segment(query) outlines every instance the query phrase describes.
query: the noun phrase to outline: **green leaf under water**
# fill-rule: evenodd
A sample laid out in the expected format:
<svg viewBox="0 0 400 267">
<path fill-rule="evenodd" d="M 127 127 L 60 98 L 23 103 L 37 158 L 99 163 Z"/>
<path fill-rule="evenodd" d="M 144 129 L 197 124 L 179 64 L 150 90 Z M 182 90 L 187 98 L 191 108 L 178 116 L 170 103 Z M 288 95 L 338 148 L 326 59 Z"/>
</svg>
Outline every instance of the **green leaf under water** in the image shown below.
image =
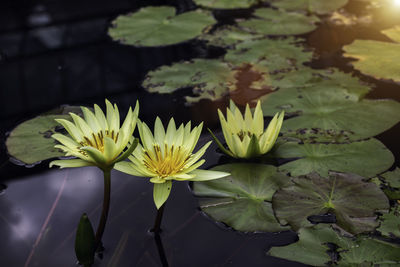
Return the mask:
<svg viewBox="0 0 400 267">
<path fill-rule="evenodd" d="M 217 22 L 211 14 L 212 13 L 202 10 L 191 11 L 175 15 L 176 11 L 174 7 L 163 6 L 157 7 L 145 7 L 132 14 L 122 15 L 116 18 L 113 22 L 113 27 L 109 29 L 109 34 L 114 40 L 118 40 L 122 43 L 137 46 L 158 46 L 175 44 L 192 39 L 202 34 L 202 32 Z"/>
<path fill-rule="evenodd" d="M 201 209 L 216 221 L 221 221 L 239 231 L 252 232 L 256 231 L 273 232 L 287 230 L 290 228 L 280 225 L 276 220 L 270 202 L 276 190 L 288 183 L 290 177 L 278 172 L 276 167 L 268 165 L 258 164 L 237 163 L 235 164 L 228 164 L 214 167 L 212 170 L 229 172 L 230 176 L 215 180 L 204 182 L 195 182 L 193 186 L 193 190 L 195 194 L 199 199 Z"/>
<path fill-rule="evenodd" d="M 335 214 L 336 218 L 336 225 L 348 232 L 353 234 L 357 234 L 363 232 L 373 231 L 379 224 L 376 220 L 375 212 L 380 211 L 384 211 L 389 209 L 389 201 L 385 195 L 376 184 L 363 181 L 363 177 L 357 175 L 341 173 L 331 173 L 327 178 L 312 174 L 305 177 L 293 178 L 291 184 L 277 191 L 273 198 L 273 208 L 276 215 L 281 224 L 289 224 L 294 230 L 298 230 L 303 227 L 311 226 L 311 223 L 306 219 L 312 215 L 322 215 L 329 212 Z"/>
<path fill-rule="evenodd" d="M 308 16 L 300 13 L 293 12 L 289 12 L 282 10 L 277 10 L 269 8 L 261 8 L 255 10 L 254 14 L 255 18 L 244 20 L 239 21 L 238 25 L 253 33 L 257 34 L 274 35 L 298 35 L 307 33 L 312 31 L 317 28 L 316 23 L 320 21 L 318 17 L 312 15 Z"/>
<path fill-rule="evenodd" d="M 393 100 L 359 100 L 359 95 L 337 85 L 327 89 L 323 84 L 305 88 L 283 88 L 262 98 L 262 109 L 265 115 L 273 116 L 277 112 L 284 109 L 286 115 L 299 115 L 286 120 L 283 124 L 281 132 L 285 135 L 298 137 L 303 140 L 308 139 L 315 141 L 329 141 L 336 142 L 351 141 L 363 139 L 377 135 L 391 128 L 400 121 L 400 103 Z"/>
<path fill-rule="evenodd" d="M 268 2 L 271 2 L 273 6 L 291 11 L 302 11 L 314 13 L 319 14 L 327 14 L 333 12 L 338 9 L 346 5 L 348 0 L 305 0 L 268 0 Z"/>
<path fill-rule="evenodd" d="M 255 4 L 256 4 L 261 1 L 259 0 L 194 0 L 195 3 L 200 6 L 216 9 L 231 9 L 248 8 Z"/>
<path fill-rule="evenodd" d="M 84 266 L 92 266 L 94 262 L 95 246 L 95 236 L 93 228 L 89 219 L 85 212 L 81 217 L 77 229 L 75 241 L 75 250 L 76 256 L 80 264 Z"/>
<path fill-rule="evenodd" d="M 383 172 L 392 166 L 394 162 L 394 156 L 381 142 L 376 139 L 370 139 L 363 141 L 355 142 L 347 144 L 309 144 L 311 143 L 300 144 L 296 142 L 287 142 L 277 146 L 275 150 L 275 157 L 289 159 L 295 159 L 278 167 L 280 170 L 287 171 L 293 176 L 305 175 L 315 171 L 322 176 L 327 176 L 330 171 L 344 172 L 357 174 L 366 177 L 373 177 L 378 174 Z"/>
<path fill-rule="evenodd" d="M 6 141 L 7 150 L 9 155 L 25 164 L 29 165 L 37 163 L 41 161 L 66 155 L 65 153 L 53 147 L 58 143 L 50 136 L 56 132 L 56 129 L 62 130 L 63 128 L 54 119 L 65 119 L 72 120 L 68 112 L 73 112 L 78 114 L 81 112 L 79 107 L 70 107 L 66 106 L 54 111 L 39 116 L 20 124 L 14 129 L 12 131 Z"/>
</svg>

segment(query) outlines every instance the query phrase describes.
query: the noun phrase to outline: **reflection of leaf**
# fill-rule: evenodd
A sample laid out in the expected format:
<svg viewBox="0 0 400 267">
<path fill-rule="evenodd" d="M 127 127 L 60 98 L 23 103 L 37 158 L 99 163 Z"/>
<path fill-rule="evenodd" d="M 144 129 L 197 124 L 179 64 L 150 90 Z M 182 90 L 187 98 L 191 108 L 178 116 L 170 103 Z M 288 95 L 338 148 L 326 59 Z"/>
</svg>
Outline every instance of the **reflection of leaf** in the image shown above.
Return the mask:
<svg viewBox="0 0 400 267">
<path fill-rule="evenodd" d="M 319 14 L 325 14 L 330 13 L 342 7 L 347 4 L 348 0 L 328 0 L 330 1 L 324 0 L 295 0 L 297 1 L 289 0 L 269 0 L 273 6 L 281 8 L 292 11 L 296 10 L 297 11 L 306 11 Z"/>
<path fill-rule="evenodd" d="M 268 254 L 272 256 L 300 262 L 314 266 L 322 266 L 333 265 L 350 267 L 351 266 L 379 266 L 398 265 L 400 261 L 399 245 L 394 244 L 376 239 L 361 237 L 355 240 L 341 236 L 328 226 L 319 225 L 311 228 L 303 228 L 299 230 L 299 241 L 288 246 L 280 247 L 274 247 L 269 250 Z"/>
<path fill-rule="evenodd" d="M 340 173 L 333 173 L 327 178 L 321 177 L 315 174 L 311 174 L 306 177 L 296 178 L 292 179 L 293 184 L 277 191 L 273 198 L 273 208 L 277 217 L 282 224 L 288 223 L 293 229 L 297 230 L 310 224 L 306 218 L 312 215 L 320 215 L 329 212 L 336 214 L 336 224 L 343 229 L 350 233 L 357 234 L 362 232 L 371 231 L 378 226 L 375 214 L 376 211 L 385 210 L 389 209 L 389 202 L 385 195 L 374 183 L 364 182 L 362 177 L 356 175 Z"/>
<path fill-rule="evenodd" d="M 353 67 L 365 74 L 372 76 L 378 79 L 390 79 L 396 81 L 400 81 L 400 67 L 398 55 L 400 54 L 400 43 L 393 43 L 370 40 L 355 40 L 352 44 L 344 46 L 343 49 L 345 52 L 344 56 L 357 59 L 357 61 L 352 62 Z M 400 26 L 395 28 L 389 29 L 382 31 L 382 32 L 395 41 L 400 42 Z M 388 62 L 396 62 L 393 64 L 388 64 Z"/>
<path fill-rule="evenodd" d="M 187 87 L 194 87 L 193 92 L 199 96 L 193 97 L 187 97 L 188 102 L 196 102 L 202 99 L 207 99 L 216 100 L 229 92 L 229 86 L 234 83 L 234 74 L 228 64 L 217 60 L 196 59 L 191 62 L 176 63 L 170 66 L 163 66 L 156 70 L 149 72 L 146 79 L 143 83 L 143 85 L 149 92 L 168 93 L 174 92 L 176 90 Z"/>
<path fill-rule="evenodd" d="M 212 168 L 212 170 L 225 171 L 231 173 L 230 176 L 216 180 L 204 182 L 195 182 L 193 187 L 194 192 L 199 199 L 201 209 L 214 219 L 225 223 L 237 230 L 242 231 L 263 231 L 272 232 L 288 230 L 288 227 L 280 226 L 277 222 L 273 213 L 270 201 L 276 190 L 286 184 L 290 180 L 287 176 L 278 172 L 276 167 L 268 165 L 254 164 L 238 164 L 223 165 Z"/>
<path fill-rule="evenodd" d="M 311 137 L 309 135 L 303 136 L 306 131 L 314 128 L 315 132 L 314 140 L 326 141 L 330 138 L 322 135 L 328 130 L 339 139 L 332 138 L 331 141 L 354 140 L 358 140 L 374 136 L 389 129 L 400 121 L 400 103 L 392 100 L 363 100 L 359 101 L 359 96 L 339 87 L 332 87 L 327 90 L 321 83 L 321 87 L 317 86 L 308 88 L 297 88 L 295 91 L 293 88 L 281 89 L 274 93 L 268 94 L 262 104 L 262 108 L 265 115 L 272 115 L 284 108 L 286 114 L 299 115 L 284 121 L 282 129 L 282 133 L 290 136 L 294 135 L 302 139 Z"/>
<path fill-rule="evenodd" d="M 250 31 L 257 34 L 274 35 L 295 35 L 304 34 L 312 31 L 316 29 L 315 23 L 319 21 L 318 17 L 314 16 L 307 16 L 300 13 L 290 12 L 285 11 L 281 10 L 276 10 L 269 8 L 261 8 L 256 10 L 254 14 L 255 18 L 239 22 L 238 25 L 245 28 Z"/>
<path fill-rule="evenodd" d="M 233 9 L 244 8 L 248 8 L 257 3 L 261 1 L 259 0 L 194 0 L 195 3 L 200 6 L 217 9 Z"/>
<path fill-rule="evenodd" d="M 70 119 L 68 111 L 76 112 L 77 107 L 66 107 L 49 114 L 44 114 L 30 120 L 23 122 L 14 129 L 12 131 L 6 141 L 6 144 L 9 155 L 26 164 L 33 164 L 44 160 L 62 156 L 66 154 L 53 147 L 57 142 L 50 136 L 55 133 L 55 129 L 60 125 L 54 119 Z"/>
<path fill-rule="evenodd" d="M 391 212 L 383 215 L 380 218 L 380 227 L 376 229 L 382 234 L 382 235 L 390 237 L 396 236 L 394 237 L 400 238 L 400 214 L 398 208 L 398 206 L 394 207 Z"/>
<path fill-rule="evenodd" d="M 300 262 L 314 266 L 326 266 L 326 263 L 338 260 L 331 257 L 328 253 L 329 248 L 327 243 L 335 244 L 342 247 L 347 248 L 347 244 L 343 237 L 340 237 L 331 227 L 324 225 L 318 225 L 311 228 L 301 228 L 299 231 L 299 241 L 290 245 L 281 247 L 272 247 L 268 252 L 269 255 L 294 261 Z"/>
<path fill-rule="evenodd" d="M 240 65 L 244 63 L 250 63 L 264 66 L 269 68 L 270 72 L 274 72 L 291 69 L 302 66 L 302 64 L 311 60 L 312 56 L 312 52 L 306 52 L 302 46 L 298 45 L 299 39 L 287 38 L 285 39 L 269 39 L 247 40 L 237 44 L 233 49 L 228 49 L 224 59 L 236 65 Z"/>
<path fill-rule="evenodd" d="M 379 141 L 374 139 L 346 144 L 299 144 L 295 142 L 288 142 L 276 147 L 275 156 L 279 158 L 285 158 L 289 159 L 298 158 L 295 160 L 284 164 L 279 167 L 282 170 L 289 171 L 292 176 L 304 175 L 312 172 L 316 172 L 323 176 L 327 176 L 329 171 L 336 171 L 354 173 L 366 177 L 372 177 L 388 169 L 394 163 L 394 158 L 391 152 Z"/>
<path fill-rule="evenodd" d="M 160 6 L 158 7 L 148 7 L 142 8 L 138 11 L 132 14 L 119 16 L 113 23 L 114 27 L 109 29 L 110 36 L 115 40 L 119 40 L 123 43 L 138 46 L 155 46 L 175 44 L 192 39 L 201 34 L 204 29 L 214 24 L 216 21 L 209 12 L 198 10 L 183 13 L 175 16 L 175 8 L 166 6 Z"/>
</svg>

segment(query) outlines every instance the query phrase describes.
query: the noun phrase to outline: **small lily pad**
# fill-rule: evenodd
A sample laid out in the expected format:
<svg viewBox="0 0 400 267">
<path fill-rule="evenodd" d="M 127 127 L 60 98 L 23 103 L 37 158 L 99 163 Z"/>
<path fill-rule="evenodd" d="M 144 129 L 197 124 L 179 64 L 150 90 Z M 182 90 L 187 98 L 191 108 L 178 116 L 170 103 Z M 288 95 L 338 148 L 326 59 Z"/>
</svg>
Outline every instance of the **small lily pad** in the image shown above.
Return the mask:
<svg viewBox="0 0 400 267">
<path fill-rule="evenodd" d="M 231 49 L 227 49 L 227 53 L 223 59 L 236 65 L 240 65 L 244 63 L 249 63 L 261 65 L 269 68 L 270 72 L 286 71 L 300 67 L 306 62 L 311 61 L 312 57 L 312 52 L 308 51 L 299 43 L 302 40 L 293 38 L 277 39 L 264 39 L 248 40 L 241 42 Z"/>
<path fill-rule="evenodd" d="M 122 43 L 137 46 L 158 46 L 175 44 L 192 39 L 202 34 L 202 32 L 217 22 L 209 11 L 199 10 L 191 11 L 176 15 L 175 7 L 163 6 L 158 7 L 145 7 L 132 14 L 119 16 L 112 22 L 114 27 L 109 29 L 109 34 L 114 40 L 118 40 Z"/>
<path fill-rule="evenodd" d="M 281 224 L 289 224 L 294 230 L 298 230 L 303 227 L 311 226 L 311 223 L 306 218 L 312 215 L 320 215 L 329 212 L 336 215 L 336 225 L 348 232 L 354 234 L 371 231 L 373 231 L 379 224 L 376 220 L 375 212 L 389 210 L 389 201 L 383 192 L 373 183 L 363 181 L 363 177 L 357 175 L 341 173 L 331 173 L 329 177 L 321 177 L 316 174 L 311 174 L 305 177 L 293 178 L 292 184 L 277 191 L 273 197 L 273 208 L 277 217 Z"/>
<path fill-rule="evenodd" d="M 287 142 L 276 147 L 275 156 L 279 158 L 296 159 L 278 167 L 282 170 L 290 172 L 292 176 L 306 175 L 312 172 L 316 172 L 323 176 L 327 176 L 330 171 L 346 172 L 360 175 L 364 177 L 373 177 L 378 174 L 383 172 L 392 166 L 394 159 L 393 155 L 381 142 L 376 139 L 371 139 L 347 144 L 313 144 L 307 143 L 303 144 L 299 144 L 295 142 Z"/>
<path fill-rule="evenodd" d="M 393 188 L 397 188 L 400 189 L 400 168 L 397 167 L 394 171 L 390 171 L 385 173 L 381 175 L 380 175 L 386 182 L 389 186 Z"/>
<path fill-rule="evenodd" d="M 394 207 L 391 212 L 383 215 L 380 218 L 380 226 L 376 229 L 384 236 L 391 237 L 400 238 L 400 212 L 398 208 L 398 206 Z"/>
<path fill-rule="evenodd" d="M 316 129 L 316 133 L 312 141 L 328 141 L 325 135 L 319 136 L 318 132 L 322 133 L 329 131 L 336 134 L 338 140 L 332 139 L 332 141 L 360 140 L 377 135 L 391 128 L 400 121 L 400 103 L 393 100 L 359 100 L 359 95 L 338 86 L 331 87 L 327 91 L 322 82 L 321 86 L 317 86 L 306 88 L 282 88 L 276 92 L 269 94 L 263 98 L 262 108 L 265 115 L 273 116 L 277 111 L 284 110 L 287 115 L 298 115 L 285 121 L 281 131 L 284 135 L 295 136 L 303 140 L 311 137 L 308 135 L 303 136 L 306 130 Z"/>
<path fill-rule="evenodd" d="M 69 107 L 67 106 L 31 119 L 20 124 L 14 129 L 12 131 L 6 141 L 6 144 L 9 155 L 23 164 L 30 165 L 38 163 L 41 161 L 66 155 L 65 153 L 55 148 L 56 141 L 50 136 L 56 132 L 56 129 L 64 129 L 54 119 L 66 119 L 70 120 L 71 118 L 68 112 L 80 113 L 79 107 Z"/>
<path fill-rule="evenodd" d="M 400 52 L 400 43 L 393 43 L 371 40 L 355 40 L 354 42 L 343 47 L 345 57 L 354 58 L 358 60 L 352 62 L 354 68 L 365 74 L 378 79 L 385 79 L 392 80 L 397 82 L 400 81 L 400 63 L 398 65 Z M 395 41 L 400 42 L 400 27 L 394 28 L 382 31 L 382 32 Z M 392 62 L 392 64 L 388 64 L 388 62 Z"/>
<path fill-rule="evenodd" d="M 347 4 L 348 0 L 328 0 L 330 1 L 324 0 L 295 0 L 297 1 L 289 0 L 269 0 L 273 6 L 287 10 L 292 11 L 302 11 L 314 13 L 319 14 L 327 14 L 333 12 Z"/>
<path fill-rule="evenodd" d="M 211 34 L 206 34 L 199 37 L 199 39 L 207 41 L 209 45 L 211 45 L 226 48 L 231 48 L 235 45 L 244 41 L 254 39 L 261 38 L 264 36 L 261 34 L 256 34 L 245 31 L 235 26 L 229 25 L 225 25 L 217 29 Z"/>
<path fill-rule="evenodd" d="M 238 24 L 239 26 L 244 28 L 251 32 L 256 34 L 275 35 L 298 35 L 307 33 L 312 31 L 317 28 L 316 23 L 320 21 L 318 17 L 312 15 L 308 16 L 300 13 L 284 11 L 285 10 L 277 10 L 269 8 L 258 8 L 254 14 L 255 18 L 247 20 L 239 21 Z"/>
<path fill-rule="evenodd" d="M 377 177 L 372 180 L 382 187 L 382 189 L 389 198 L 389 199 L 396 200 L 400 199 L 400 169 L 398 168 L 397 168 L 393 171 L 389 171 L 380 175 L 379 174 L 379 178 Z"/>
<path fill-rule="evenodd" d="M 224 171 L 232 174 L 230 176 L 215 180 L 203 182 L 194 182 L 193 189 L 195 194 L 199 199 L 201 209 L 211 217 L 217 221 L 221 221 L 237 230 L 247 232 L 256 232 L 260 231 L 269 232 L 274 232 L 288 230 L 290 227 L 281 226 L 276 220 L 270 202 L 276 190 L 288 183 L 289 177 L 284 174 L 278 172 L 276 167 L 268 165 L 258 164 L 236 163 L 238 164 L 228 164 L 214 167 L 212 170 Z"/>
<path fill-rule="evenodd" d="M 195 3 L 200 6 L 216 9 L 233 9 L 248 8 L 260 2 L 260 0 L 194 0 Z"/>
</svg>

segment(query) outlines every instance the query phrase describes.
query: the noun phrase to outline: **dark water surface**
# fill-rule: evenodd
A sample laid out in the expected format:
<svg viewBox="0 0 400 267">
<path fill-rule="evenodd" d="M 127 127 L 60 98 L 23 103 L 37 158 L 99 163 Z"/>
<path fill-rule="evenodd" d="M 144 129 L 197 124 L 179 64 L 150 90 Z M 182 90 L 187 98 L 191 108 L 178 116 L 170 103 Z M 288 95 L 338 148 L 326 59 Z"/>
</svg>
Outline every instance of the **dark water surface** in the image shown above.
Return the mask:
<svg viewBox="0 0 400 267">
<path fill-rule="evenodd" d="M 76 169 L 48 170 L 48 161 L 29 169 L 9 163 L 4 144 L 6 133 L 22 121 L 63 104 L 84 105 L 103 104 L 105 97 L 118 104 L 123 115 L 138 98 L 141 105 L 140 118 L 152 124 L 157 114 L 166 122 L 172 115 L 178 123 L 190 120 L 196 124 L 205 120 L 205 127 L 218 127 L 216 109 L 226 105 L 227 99 L 213 103 L 204 101 L 189 107 L 184 105 L 182 96 L 186 94 L 187 90 L 180 91 L 173 95 L 147 94 L 140 86 L 145 74 L 159 66 L 197 57 L 214 57 L 222 52 L 217 49 L 207 49 L 204 43 L 197 41 L 161 48 L 136 48 L 120 45 L 110 40 L 106 33 L 109 23 L 116 15 L 134 10 L 141 6 L 166 4 L 176 6 L 181 11 L 192 9 L 194 5 L 189 1 L 92 1 L 54 1 L 46 0 L 4 4 L 0 10 L 0 130 L 1 137 L 0 200 L 0 266 L 75 266 L 74 243 L 76 226 L 83 212 L 87 212 L 95 228 L 100 215 L 103 192 L 103 175 L 98 169 L 89 167 Z M 170 266 L 303 266 L 299 264 L 267 256 L 266 252 L 270 246 L 284 245 L 297 240 L 294 232 L 247 234 L 236 232 L 214 222 L 199 211 L 196 198 L 192 196 L 187 183 L 175 182 L 165 210 L 161 240 Z M 137 178 L 115 171 L 112 174 L 112 190 L 110 214 L 103 240 L 105 250 L 103 260 L 97 259 L 95 266 L 161 266 L 155 238 L 147 232 L 152 225 L 156 212 L 152 197 L 152 184 L 145 178 Z M 318 30 L 306 36 L 308 44 L 316 48 L 316 53 L 321 56 L 310 65 L 317 68 L 338 67 L 345 71 L 352 71 L 349 60 L 341 58 L 341 47 L 356 38 L 384 38 L 377 32 L 387 24 L 382 17 L 382 23 L 371 29 L 326 25 L 321 25 Z M 364 80 L 376 84 L 377 88 L 369 94 L 369 98 L 391 98 L 400 101 L 400 86 L 389 82 L 379 82 L 358 74 Z M 400 124 L 377 137 L 395 154 L 397 164 L 400 157 Z M 207 166 L 215 165 L 219 160 L 212 145 L 206 154 Z M 218 12 L 219 17 L 229 24 L 231 17 Z M 349 10 L 355 12 L 358 7 L 348 6 Z M 200 142 L 204 142 L 210 138 L 205 135 Z"/>
</svg>

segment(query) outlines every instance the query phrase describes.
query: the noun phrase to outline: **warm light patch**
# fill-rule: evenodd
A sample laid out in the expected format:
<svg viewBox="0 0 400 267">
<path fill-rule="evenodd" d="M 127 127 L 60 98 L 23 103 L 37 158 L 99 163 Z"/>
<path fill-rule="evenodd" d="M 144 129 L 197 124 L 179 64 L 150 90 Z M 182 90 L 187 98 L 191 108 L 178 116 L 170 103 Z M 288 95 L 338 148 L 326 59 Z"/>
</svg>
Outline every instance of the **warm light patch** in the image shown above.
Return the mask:
<svg viewBox="0 0 400 267">
<path fill-rule="evenodd" d="M 400 0 L 393 0 L 393 3 L 396 7 L 400 7 Z"/>
</svg>

